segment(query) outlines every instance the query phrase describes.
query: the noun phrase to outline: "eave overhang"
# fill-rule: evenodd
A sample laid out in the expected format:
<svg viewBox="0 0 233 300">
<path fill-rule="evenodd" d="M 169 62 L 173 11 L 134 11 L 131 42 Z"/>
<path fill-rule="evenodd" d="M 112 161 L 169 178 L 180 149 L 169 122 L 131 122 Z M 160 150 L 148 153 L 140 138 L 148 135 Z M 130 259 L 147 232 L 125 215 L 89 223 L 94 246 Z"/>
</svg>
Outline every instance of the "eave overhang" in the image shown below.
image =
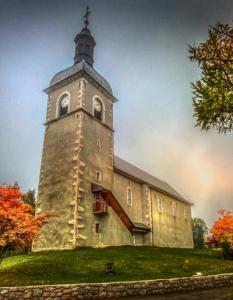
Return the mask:
<svg viewBox="0 0 233 300">
<path fill-rule="evenodd" d="M 84 78 L 88 81 L 101 92 L 114 103 L 115 103 L 119 100 L 116 98 L 106 89 L 97 81 L 86 71 L 83 69 L 65 78 L 62 80 L 51 85 L 43 90 L 45 93 L 49 95 L 52 92 L 58 89 L 63 87 L 68 84 L 78 79 L 83 77 Z"/>
</svg>

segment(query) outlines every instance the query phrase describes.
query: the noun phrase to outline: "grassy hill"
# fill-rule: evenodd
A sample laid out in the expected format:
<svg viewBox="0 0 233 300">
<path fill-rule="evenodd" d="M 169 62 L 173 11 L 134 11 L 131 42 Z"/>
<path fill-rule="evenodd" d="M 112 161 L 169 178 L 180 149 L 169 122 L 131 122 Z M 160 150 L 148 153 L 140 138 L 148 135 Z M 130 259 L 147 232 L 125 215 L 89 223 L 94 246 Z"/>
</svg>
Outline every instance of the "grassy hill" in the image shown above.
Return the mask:
<svg viewBox="0 0 233 300">
<path fill-rule="evenodd" d="M 13 286 L 32 285 L 51 284 L 70 283 L 93 282 L 99 282 L 152 279 L 191 276 L 198 272 L 202 272 L 204 275 L 222 273 L 233 272 L 233 261 L 226 261 L 219 259 L 214 251 L 206 249 L 199 250 L 189 249 L 175 249 L 148 247 L 122 247 L 118 248 L 111 248 L 101 249 L 83 248 L 72 251 L 48 252 L 16 256 L 5 259 L 0 266 L 0 286 Z M 105 275 L 104 266 L 106 262 L 114 262 L 115 275 Z M 188 260 L 188 264 L 184 267 L 184 260 Z"/>
</svg>

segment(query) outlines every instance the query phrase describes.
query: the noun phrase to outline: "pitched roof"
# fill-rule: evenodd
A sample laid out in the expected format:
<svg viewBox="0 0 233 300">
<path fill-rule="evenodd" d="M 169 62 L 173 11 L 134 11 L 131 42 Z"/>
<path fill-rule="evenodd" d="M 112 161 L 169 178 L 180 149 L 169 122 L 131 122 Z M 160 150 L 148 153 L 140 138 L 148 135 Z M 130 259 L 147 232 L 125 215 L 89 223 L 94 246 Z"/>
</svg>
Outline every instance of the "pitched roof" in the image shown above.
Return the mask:
<svg viewBox="0 0 233 300">
<path fill-rule="evenodd" d="M 159 179 L 144 171 L 124 160 L 116 156 L 114 156 L 114 170 L 134 178 L 144 183 L 148 184 L 155 189 L 159 191 L 164 192 L 169 195 L 181 201 L 191 205 L 192 203 L 186 200 L 174 189 L 167 183 L 166 182 Z"/>
<path fill-rule="evenodd" d="M 84 61 L 84 60 L 70 67 L 55 74 L 50 82 L 49 88 L 64 80 L 83 70 L 87 73 L 93 78 L 94 78 L 96 82 L 97 82 L 102 86 L 112 95 L 112 90 L 110 85 L 94 68 L 89 65 Z"/>
</svg>

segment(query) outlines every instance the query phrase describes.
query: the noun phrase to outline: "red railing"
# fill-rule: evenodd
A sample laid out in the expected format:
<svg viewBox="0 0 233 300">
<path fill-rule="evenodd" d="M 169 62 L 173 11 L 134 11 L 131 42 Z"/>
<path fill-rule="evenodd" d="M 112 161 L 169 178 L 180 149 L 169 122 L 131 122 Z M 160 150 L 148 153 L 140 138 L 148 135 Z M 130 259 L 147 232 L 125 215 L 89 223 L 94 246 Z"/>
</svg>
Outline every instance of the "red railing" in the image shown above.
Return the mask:
<svg viewBox="0 0 233 300">
<path fill-rule="evenodd" d="M 107 206 L 106 202 L 101 201 L 97 201 L 93 203 L 93 212 L 99 214 L 103 214 L 107 213 Z"/>
</svg>

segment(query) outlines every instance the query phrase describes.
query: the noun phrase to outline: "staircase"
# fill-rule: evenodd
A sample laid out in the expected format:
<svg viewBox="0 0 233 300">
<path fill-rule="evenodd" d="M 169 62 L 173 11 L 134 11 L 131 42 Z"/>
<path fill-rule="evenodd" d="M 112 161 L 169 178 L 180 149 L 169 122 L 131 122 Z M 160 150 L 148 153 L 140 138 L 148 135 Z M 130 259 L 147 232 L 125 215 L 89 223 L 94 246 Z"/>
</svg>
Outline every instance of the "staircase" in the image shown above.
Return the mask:
<svg viewBox="0 0 233 300">
<path fill-rule="evenodd" d="M 130 219 L 124 210 L 111 191 L 106 189 L 100 185 L 94 184 L 92 182 L 92 192 L 96 195 L 101 195 L 102 197 L 106 202 L 106 207 L 108 206 L 107 205 L 111 207 L 118 216 L 122 222 L 130 232 L 132 234 L 133 234 L 134 224 Z M 94 207 L 96 207 L 96 204 L 98 203 L 94 203 Z M 107 212 L 107 208 L 106 208 L 106 212 Z M 94 212 L 95 214 L 95 209 Z"/>
</svg>

